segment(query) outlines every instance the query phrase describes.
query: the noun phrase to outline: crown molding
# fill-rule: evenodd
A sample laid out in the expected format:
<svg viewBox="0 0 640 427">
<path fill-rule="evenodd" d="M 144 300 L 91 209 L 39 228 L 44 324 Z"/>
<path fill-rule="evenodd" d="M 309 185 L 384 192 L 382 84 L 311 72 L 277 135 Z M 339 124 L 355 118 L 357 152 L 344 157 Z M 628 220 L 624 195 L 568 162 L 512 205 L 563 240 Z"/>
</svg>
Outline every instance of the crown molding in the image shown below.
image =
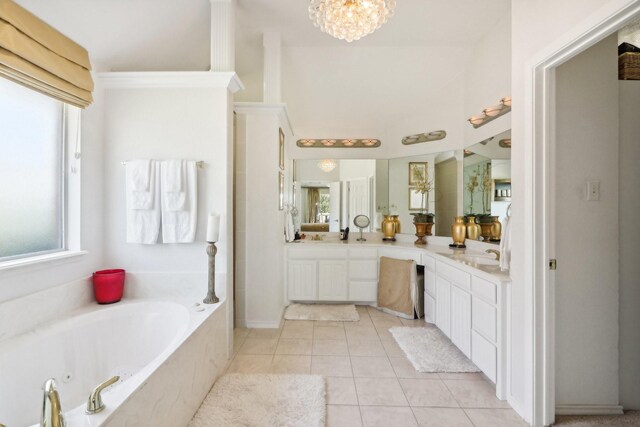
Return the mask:
<svg viewBox="0 0 640 427">
<path fill-rule="evenodd" d="M 200 88 L 204 87 L 213 88 L 226 88 L 233 93 L 245 88 L 243 84 L 235 72 L 188 71 L 178 71 L 176 72 L 105 72 L 97 73 L 96 76 L 104 88 Z"/>
<path fill-rule="evenodd" d="M 286 133 L 290 135 L 294 135 L 293 129 L 288 114 L 287 104 L 283 103 L 273 103 L 251 102 L 234 102 L 234 111 L 239 114 L 264 113 L 277 114 L 279 117 Z"/>
</svg>

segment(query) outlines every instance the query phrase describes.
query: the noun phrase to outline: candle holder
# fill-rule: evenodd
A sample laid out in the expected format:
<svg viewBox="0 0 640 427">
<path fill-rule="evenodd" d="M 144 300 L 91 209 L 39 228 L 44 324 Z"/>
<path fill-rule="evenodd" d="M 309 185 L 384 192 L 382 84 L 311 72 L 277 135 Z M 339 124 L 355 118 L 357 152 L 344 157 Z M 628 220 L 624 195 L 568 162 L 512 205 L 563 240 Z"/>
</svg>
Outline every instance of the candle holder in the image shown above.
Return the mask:
<svg viewBox="0 0 640 427">
<path fill-rule="evenodd" d="M 209 244 L 207 247 L 206 251 L 209 258 L 208 275 L 208 290 L 207 295 L 202 303 L 209 304 L 219 303 L 219 298 L 215 294 L 215 256 L 217 252 L 217 249 L 214 242 L 208 242 Z"/>
</svg>

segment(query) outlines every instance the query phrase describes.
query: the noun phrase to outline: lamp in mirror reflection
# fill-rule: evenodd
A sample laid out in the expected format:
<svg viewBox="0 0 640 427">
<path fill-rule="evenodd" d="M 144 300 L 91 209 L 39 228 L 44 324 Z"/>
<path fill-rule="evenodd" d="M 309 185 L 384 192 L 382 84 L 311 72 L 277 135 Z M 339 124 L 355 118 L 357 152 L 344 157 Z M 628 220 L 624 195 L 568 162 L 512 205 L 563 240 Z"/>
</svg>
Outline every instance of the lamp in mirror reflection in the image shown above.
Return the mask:
<svg viewBox="0 0 640 427">
<path fill-rule="evenodd" d="M 478 115 L 471 116 L 468 120 L 475 129 L 511 111 L 511 97 L 503 97 L 498 105 L 488 107 L 483 110 L 482 114 Z"/>
<path fill-rule="evenodd" d="M 297 146 L 303 148 L 372 148 L 379 147 L 381 144 L 380 140 L 376 139 L 299 139 L 296 143 Z"/>
<path fill-rule="evenodd" d="M 318 167 L 323 171 L 326 173 L 329 173 L 334 170 L 336 166 L 336 162 L 332 159 L 323 159 L 318 162 Z"/>
<path fill-rule="evenodd" d="M 444 139 L 447 135 L 446 131 L 442 130 L 435 131 L 428 132 L 407 136 L 401 139 L 402 144 L 407 145 L 426 142 L 431 142 Z"/>
<path fill-rule="evenodd" d="M 501 139 L 499 142 L 499 146 L 503 148 L 511 148 L 511 138 L 504 138 L 506 139 Z"/>
</svg>

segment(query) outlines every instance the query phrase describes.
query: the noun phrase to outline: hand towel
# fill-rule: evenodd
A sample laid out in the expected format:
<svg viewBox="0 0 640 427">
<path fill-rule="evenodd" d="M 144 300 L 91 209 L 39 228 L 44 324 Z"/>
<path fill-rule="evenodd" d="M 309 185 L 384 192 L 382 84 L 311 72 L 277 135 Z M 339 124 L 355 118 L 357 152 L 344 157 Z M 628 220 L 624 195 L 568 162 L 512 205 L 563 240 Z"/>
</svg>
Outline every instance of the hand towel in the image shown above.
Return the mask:
<svg viewBox="0 0 640 427">
<path fill-rule="evenodd" d="M 292 214 L 290 209 L 288 209 L 285 214 L 285 238 L 286 242 L 290 242 L 294 241 L 295 237 L 295 233 Z"/>
<path fill-rule="evenodd" d="M 131 196 L 131 209 L 151 209 L 153 201 L 153 194 L 149 191 L 150 175 L 150 168 L 151 162 L 148 158 L 141 160 L 133 160 L 126 163 L 127 194 Z"/>
<path fill-rule="evenodd" d="M 500 243 L 500 258 L 499 265 L 501 270 L 505 271 L 509 270 L 510 266 L 510 262 L 511 244 L 510 240 L 511 234 L 510 227 L 511 229 L 511 223 L 510 225 L 511 218 L 508 216 L 503 219 L 503 223 L 502 232 Z"/>
<path fill-rule="evenodd" d="M 149 170 L 147 186 L 147 191 L 137 191 L 133 189 L 137 185 L 142 185 L 143 180 L 139 174 L 134 178 L 133 170 L 127 177 L 125 185 L 126 195 L 126 216 L 127 220 L 126 227 L 126 243 L 154 244 L 157 243 L 159 234 L 161 214 L 160 193 L 160 168 L 156 161 L 147 161 L 149 165 Z M 127 172 L 132 168 L 137 168 L 139 164 L 137 161 L 127 162 Z"/>
<path fill-rule="evenodd" d="M 179 188 L 175 184 L 178 179 L 175 173 L 176 167 L 175 163 L 163 162 L 161 170 L 163 188 L 162 189 L 162 235 L 163 243 L 189 243 L 195 240 L 197 217 L 197 170 L 196 161 L 190 161 L 182 160 L 181 165 L 181 184 Z M 181 196 L 174 193 L 184 193 Z M 182 191 L 168 191 L 178 189 Z"/>
<path fill-rule="evenodd" d="M 168 160 L 161 163 L 162 173 L 162 194 L 165 204 L 165 208 L 169 211 L 179 211 L 183 209 L 186 201 L 186 193 L 183 188 L 183 184 L 186 180 L 186 170 L 185 165 L 186 161 L 182 160 Z"/>
</svg>

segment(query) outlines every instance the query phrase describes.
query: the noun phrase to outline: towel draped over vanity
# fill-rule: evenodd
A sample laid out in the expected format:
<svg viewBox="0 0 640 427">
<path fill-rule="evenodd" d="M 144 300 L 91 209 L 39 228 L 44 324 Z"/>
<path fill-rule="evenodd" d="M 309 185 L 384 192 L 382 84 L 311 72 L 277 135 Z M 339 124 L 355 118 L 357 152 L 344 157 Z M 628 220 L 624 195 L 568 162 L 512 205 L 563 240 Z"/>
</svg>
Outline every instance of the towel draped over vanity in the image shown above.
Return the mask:
<svg viewBox="0 0 640 427">
<path fill-rule="evenodd" d="M 385 257 L 380 257 L 380 266 L 378 288 L 378 306 L 384 310 L 405 318 L 412 319 L 421 317 L 423 313 L 423 296 L 417 276 L 416 265 L 415 261 L 411 260 L 403 260 Z"/>
</svg>

